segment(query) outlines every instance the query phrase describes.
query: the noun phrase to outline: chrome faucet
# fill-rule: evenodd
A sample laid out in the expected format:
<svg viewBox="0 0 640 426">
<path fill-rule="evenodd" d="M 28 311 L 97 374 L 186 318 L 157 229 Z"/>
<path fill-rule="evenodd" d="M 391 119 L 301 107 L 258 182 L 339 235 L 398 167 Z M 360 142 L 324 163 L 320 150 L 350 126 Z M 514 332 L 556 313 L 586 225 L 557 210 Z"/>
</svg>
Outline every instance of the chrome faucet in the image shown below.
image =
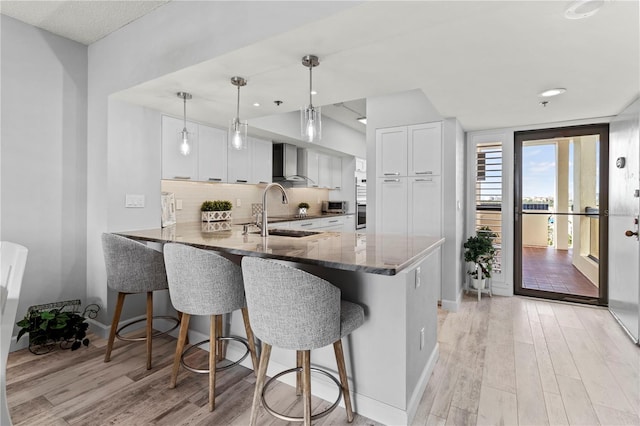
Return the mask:
<svg viewBox="0 0 640 426">
<path fill-rule="evenodd" d="M 287 195 L 283 186 L 277 183 L 269 183 L 265 188 L 263 193 L 262 206 L 262 218 L 261 237 L 268 237 L 268 227 L 267 204 L 267 194 L 270 188 L 275 187 L 281 190 L 282 196 L 282 204 L 288 204 L 288 199 Z"/>
</svg>

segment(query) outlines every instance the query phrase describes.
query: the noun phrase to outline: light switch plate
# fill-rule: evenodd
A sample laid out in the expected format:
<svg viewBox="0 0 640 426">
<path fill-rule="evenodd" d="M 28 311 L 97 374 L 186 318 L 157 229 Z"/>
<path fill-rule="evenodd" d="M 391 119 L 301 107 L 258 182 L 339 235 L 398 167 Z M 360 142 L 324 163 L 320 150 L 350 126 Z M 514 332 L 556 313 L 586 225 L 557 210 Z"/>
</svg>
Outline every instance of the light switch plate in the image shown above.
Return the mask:
<svg viewBox="0 0 640 426">
<path fill-rule="evenodd" d="M 125 207 L 128 208 L 144 208 L 145 206 L 145 196 L 142 194 L 126 194 L 125 199 Z"/>
</svg>

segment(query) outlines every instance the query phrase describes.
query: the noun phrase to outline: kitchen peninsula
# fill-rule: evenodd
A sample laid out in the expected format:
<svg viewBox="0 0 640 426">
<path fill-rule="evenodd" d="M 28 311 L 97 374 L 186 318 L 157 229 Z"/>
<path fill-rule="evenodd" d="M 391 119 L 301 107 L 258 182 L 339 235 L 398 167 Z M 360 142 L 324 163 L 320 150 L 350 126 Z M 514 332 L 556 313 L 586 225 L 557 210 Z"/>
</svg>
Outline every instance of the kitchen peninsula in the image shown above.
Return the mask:
<svg viewBox="0 0 640 426">
<path fill-rule="evenodd" d="M 258 233 L 243 233 L 243 225 L 233 225 L 227 231 L 207 232 L 207 223 L 180 223 L 166 228 L 117 233 L 143 242 L 158 243 L 176 242 L 216 251 L 238 263 L 243 256 L 256 256 L 275 259 L 323 278 L 340 288 L 344 299 L 361 304 L 365 309 L 365 324 L 344 340 L 346 364 L 353 393 L 354 409 L 360 414 L 386 424 L 408 424 L 412 420 L 438 356 L 437 335 L 437 296 L 440 283 L 440 247 L 445 239 L 433 237 L 411 237 L 343 232 L 322 232 L 299 238 L 271 235 L 265 239 Z M 295 365 L 295 352 L 273 349 L 268 374 L 271 375 Z M 312 364 L 336 373 L 336 365 L 331 348 L 323 348 L 312 352 Z M 326 400 L 335 400 L 336 389 L 324 381 L 314 379 L 312 389 L 314 394 Z M 231 320 L 230 330 L 232 334 L 243 335 L 242 318 L 234 316 Z M 197 323 L 191 327 L 194 333 L 206 334 L 206 325 L 199 331 Z M 234 355 L 230 347 L 230 358 Z"/>
</svg>

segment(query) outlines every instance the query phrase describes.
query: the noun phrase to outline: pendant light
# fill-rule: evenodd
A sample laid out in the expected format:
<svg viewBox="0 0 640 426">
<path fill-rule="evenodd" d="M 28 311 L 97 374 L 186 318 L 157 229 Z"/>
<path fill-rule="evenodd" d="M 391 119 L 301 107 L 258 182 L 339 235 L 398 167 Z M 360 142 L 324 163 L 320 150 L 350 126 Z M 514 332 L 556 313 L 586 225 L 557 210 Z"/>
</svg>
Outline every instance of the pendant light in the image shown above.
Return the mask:
<svg viewBox="0 0 640 426">
<path fill-rule="evenodd" d="M 184 123 L 183 130 L 179 134 L 179 149 L 181 154 L 185 156 L 189 155 L 191 151 L 192 134 L 188 132 L 186 124 L 186 101 L 192 99 L 192 95 L 186 92 L 178 92 L 177 95 L 179 98 L 183 99 L 184 104 L 183 125 Z"/>
<path fill-rule="evenodd" d="M 237 87 L 237 105 L 236 116 L 230 124 L 228 137 L 229 147 L 237 150 L 246 149 L 248 144 L 247 141 L 247 131 L 248 125 L 246 121 L 244 122 L 240 121 L 239 115 L 240 99 L 240 88 L 246 85 L 246 80 L 241 77 L 235 76 L 231 78 L 231 84 Z"/>
<path fill-rule="evenodd" d="M 301 130 L 302 138 L 307 142 L 318 142 L 321 138 L 321 111 L 320 107 L 314 107 L 312 104 L 313 89 L 312 84 L 312 69 L 319 65 L 318 57 L 314 55 L 307 55 L 302 58 L 302 63 L 304 66 L 309 68 L 310 75 L 309 96 L 309 105 L 301 111 Z"/>
</svg>

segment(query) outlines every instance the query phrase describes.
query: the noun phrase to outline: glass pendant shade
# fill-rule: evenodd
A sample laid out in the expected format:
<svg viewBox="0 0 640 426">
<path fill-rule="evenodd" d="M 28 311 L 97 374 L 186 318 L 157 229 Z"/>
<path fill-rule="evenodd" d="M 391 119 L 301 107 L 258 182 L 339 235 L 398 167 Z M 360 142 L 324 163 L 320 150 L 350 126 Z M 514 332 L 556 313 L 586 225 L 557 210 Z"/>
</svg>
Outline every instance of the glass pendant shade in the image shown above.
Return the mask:
<svg viewBox="0 0 640 426">
<path fill-rule="evenodd" d="M 231 84 L 237 87 L 237 102 L 236 117 L 231 122 L 228 135 L 228 142 L 229 148 L 237 150 L 246 149 L 248 148 L 247 132 L 248 124 L 246 121 L 241 121 L 239 117 L 240 99 L 240 87 L 246 86 L 246 80 L 241 77 L 235 76 L 231 78 Z"/>
<path fill-rule="evenodd" d="M 234 118 L 229 127 L 228 139 L 229 143 L 229 147 L 236 150 L 247 149 L 248 145 L 247 135 L 248 123 L 240 121 L 238 118 Z"/>
<path fill-rule="evenodd" d="M 307 142 L 316 142 L 320 140 L 322 135 L 321 134 L 322 129 L 321 122 L 321 108 L 310 105 L 309 106 L 301 110 L 301 132 L 303 139 Z"/>
<path fill-rule="evenodd" d="M 313 55 L 307 55 L 302 58 L 302 63 L 304 66 L 309 68 L 309 105 L 301 110 L 301 135 L 303 140 L 307 142 L 319 142 L 321 138 L 321 107 L 314 107 L 312 103 L 312 95 L 314 92 L 312 84 L 312 69 L 319 65 L 318 57 Z"/>
<path fill-rule="evenodd" d="M 179 151 L 183 156 L 188 156 L 191 152 L 191 147 L 193 143 L 193 133 L 188 132 L 186 122 L 186 106 L 187 100 L 192 99 L 192 95 L 186 92 L 178 92 L 177 95 L 179 98 L 183 99 L 183 120 L 184 126 L 182 130 L 178 133 L 178 137 Z"/>
<path fill-rule="evenodd" d="M 179 150 L 182 155 L 187 156 L 191 153 L 191 148 L 193 141 L 193 134 L 189 132 L 186 127 L 181 131 L 179 132 L 178 136 Z"/>
</svg>

